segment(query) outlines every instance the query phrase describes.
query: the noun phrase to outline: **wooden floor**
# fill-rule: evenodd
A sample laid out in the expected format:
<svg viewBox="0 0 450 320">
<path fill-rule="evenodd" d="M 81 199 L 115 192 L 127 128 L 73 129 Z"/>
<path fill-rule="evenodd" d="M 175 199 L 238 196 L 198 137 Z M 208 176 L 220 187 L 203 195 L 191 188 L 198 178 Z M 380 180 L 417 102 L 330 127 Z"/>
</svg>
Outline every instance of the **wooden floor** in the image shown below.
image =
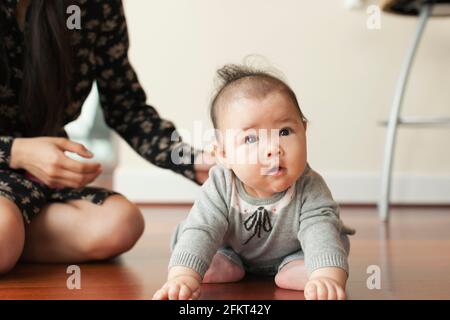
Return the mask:
<svg viewBox="0 0 450 320">
<path fill-rule="evenodd" d="M 351 273 L 348 283 L 347 290 L 349 299 L 450 299 L 450 208 L 398 208 L 393 210 L 391 222 L 387 227 L 378 221 L 375 208 L 349 208 L 343 207 L 341 215 L 346 224 L 357 229 L 357 234 L 351 238 L 351 253 L 349 258 Z M 54 265 L 20 264 L 9 274 L 0 278 L 0 299 L 150 299 L 154 293 L 165 281 L 167 264 L 169 257 L 169 238 L 176 224 L 184 218 L 189 211 L 189 207 L 142 208 L 147 222 L 146 232 L 134 248 L 117 260 L 101 263 L 81 264 L 81 290 L 70 290 L 66 288 L 67 272 L 67 265 Z M 272 277 L 248 277 L 241 282 L 233 284 L 209 285 L 202 285 L 202 299 L 303 299 L 303 293 L 276 288 Z M 369 290 L 366 285 L 368 276 L 367 268 L 372 265 L 380 266 L 381 272 L 381 289 Z"/>
</svg>

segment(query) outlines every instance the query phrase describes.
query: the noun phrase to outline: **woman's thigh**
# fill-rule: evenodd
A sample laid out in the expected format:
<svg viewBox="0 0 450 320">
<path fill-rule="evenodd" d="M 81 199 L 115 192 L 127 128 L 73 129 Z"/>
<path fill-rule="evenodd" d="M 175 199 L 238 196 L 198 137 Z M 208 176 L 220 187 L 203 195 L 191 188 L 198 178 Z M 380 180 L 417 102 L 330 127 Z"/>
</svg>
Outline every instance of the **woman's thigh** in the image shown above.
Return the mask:
<svg viewBox="0 0 450 320">
<path fill-rule="evenodd" d="M 21 255 L 23 249 L 25 236 L 23 219 L 20 211 L 16 204 L 6 197 L 0 196 L 0 274 L 4 274 L 12 269 Z"/>
<path fill-rule="evenodd" d="M 132 248 L 144 231 L 144 220 L 138 208 L 121 195 L 111 195 L 100 205 L 84 200 L 73 200 L 63 203 L 51 203 L 45 206 L 30 224 L 26 225 L 26 238 L 25 247 L 22 259 L 31 262 L 66 262 L 71 263 L 112 258 Z"/>
<path fill-rule="evenodd" d="M 7 170 L 0 170 L 0 273 L 6 273 L 14 266 L 21 255 L 24 245 L 25 236 L 24 225 L 24 219 L 29 220 L 25 213 L 33 214 L 36 206 L 40 206 L 43 194 L 30 182 L 26 181 L 21 174 L 15 171 Z M 33 203 L 30 202 L 33 197 Z"/>
</svg>

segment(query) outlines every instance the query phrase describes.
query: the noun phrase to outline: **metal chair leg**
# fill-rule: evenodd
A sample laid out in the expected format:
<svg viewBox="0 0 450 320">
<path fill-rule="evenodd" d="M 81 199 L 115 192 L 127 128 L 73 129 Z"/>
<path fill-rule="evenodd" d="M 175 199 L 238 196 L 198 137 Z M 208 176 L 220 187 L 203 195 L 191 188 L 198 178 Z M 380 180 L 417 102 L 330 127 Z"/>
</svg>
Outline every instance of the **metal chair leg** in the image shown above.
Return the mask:
<svg viewBox="0 0 450 320">
<path fill-rule="evenodd" d="M 379 216 L 382 221 L 388 221 L 390 197 L 392 168 L 397 128 L 399 124 L 400 113 L 405 91 L 410 73 L 411 67 L 421 39 L 432 8 L 432 4 L 424 4 L 421 9 L 419 20 L 413 40 L 411 45 L 407 52 L 405 59 L 402 65 L 396 88 L 388 122 L 385 146 L 383 166 L 381 180 L 381 192 L 379 202 L 378 204 Z"/>
</svg>

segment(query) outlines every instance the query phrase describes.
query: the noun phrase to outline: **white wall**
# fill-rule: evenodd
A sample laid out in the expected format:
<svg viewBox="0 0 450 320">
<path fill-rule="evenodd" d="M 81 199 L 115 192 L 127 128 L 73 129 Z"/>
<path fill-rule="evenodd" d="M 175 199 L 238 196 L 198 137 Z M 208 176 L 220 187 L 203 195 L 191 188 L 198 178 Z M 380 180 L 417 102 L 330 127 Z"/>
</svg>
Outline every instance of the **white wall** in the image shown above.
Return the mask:
<svg viewBox="0 0 450 320">
<path fill-rule="evenodd" d="M 349 202 L 373 202 L 377 196 L 385 129 L 378 125 L 378 121 L 386 119 L 403 56 L 410 42 L 418 19 L 382 14 L 381 30 L 366 29 L 366 10 L 350 11 L 344 8 L 344 1 L 317 0 L 313 1 L 297 0 L 124 0 L 131 42 L 130 58 L 148 95 L 148 102 L 155 106 L 162 116 L 174 121 L 179 129 L 192 130 L 194 121 L 199 120 L 209 126 L 207 107 L 213 88 L 214 71 L 224 63 L 239 63 L 247 54 L 259 54 L 264 56 L 276 67 L 282 71 L 298 95 L 302 109 L 309 119 L 309 163 L 328 179 L 338 200 Z M 400 129 L 394 170 L 408 183 L 396 191 L 395 199 L 399 201 L 432 202 L 450 202 L 450 129 Z M 450 18 L 433 19 L 426 29 L 409 84 L 405 102 L 405 113 L 417 115 L 450 115 Z M 183 184 L 183 179 L 158 169 L 141 159 L 126 144 L 121 144 L 120 164 L 116 176 L 116 188 L 138 201 L 171 201 L 164 198 L 173 183 L 179 183 L 179 195 L 171 199 L 178 201 L 193 199 L 196 191 L 189 182 Z M 132 176 L 137 172 L 143 186 L 137 187 Z M 162 179 L 163 183 L 156 185 L 153 179 Z"/>
</svg>

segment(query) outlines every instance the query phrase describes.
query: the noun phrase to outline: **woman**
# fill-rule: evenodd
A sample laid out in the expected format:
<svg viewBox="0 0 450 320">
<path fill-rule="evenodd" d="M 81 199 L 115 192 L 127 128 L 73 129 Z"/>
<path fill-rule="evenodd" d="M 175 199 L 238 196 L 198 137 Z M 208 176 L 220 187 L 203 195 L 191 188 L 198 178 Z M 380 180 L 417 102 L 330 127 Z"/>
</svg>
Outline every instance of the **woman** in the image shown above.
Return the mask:
<svg viewBox="0 0 450 320">
<path fill-rule="evenodd" d="M 31 262 L 62 262 L 72 263 L 114 257 L 130 249 L 143 232 L 144 222 L 138 208 L 122 196 L 109 190 L 87 187 L 101 172 L 101 164 L 75 161 L 65 155 L 65 150 L 89 159 L 93 155 L 81 145 L 68 140 L 63 128 L 65 124 L 76 119 L 91 88 L 93 81 L 97 82 L 102 107 L 107 124 L 118 133 L 143 157 L 159 167 L 170 169 L 200 184 L 207 178 L 208 166 L 193 166 L 197 153 L 180 141 L 171 141 L 172 134 L 176 134 L 174 124 L 160 118 L 156 110 L 145 103 L 146 97 L 128 60 L 128 34 L 121 0 L 0 0 L 0 254 L 0 274 L 10 271 L 19 259 Z M 66 27 L 67 7 L 74 4 L 81 8 L 81 30 L 70 30 Z M 174 163 L 171 156 L 180 152 L 184 150 L 181 164 Z"/>
</svg>

